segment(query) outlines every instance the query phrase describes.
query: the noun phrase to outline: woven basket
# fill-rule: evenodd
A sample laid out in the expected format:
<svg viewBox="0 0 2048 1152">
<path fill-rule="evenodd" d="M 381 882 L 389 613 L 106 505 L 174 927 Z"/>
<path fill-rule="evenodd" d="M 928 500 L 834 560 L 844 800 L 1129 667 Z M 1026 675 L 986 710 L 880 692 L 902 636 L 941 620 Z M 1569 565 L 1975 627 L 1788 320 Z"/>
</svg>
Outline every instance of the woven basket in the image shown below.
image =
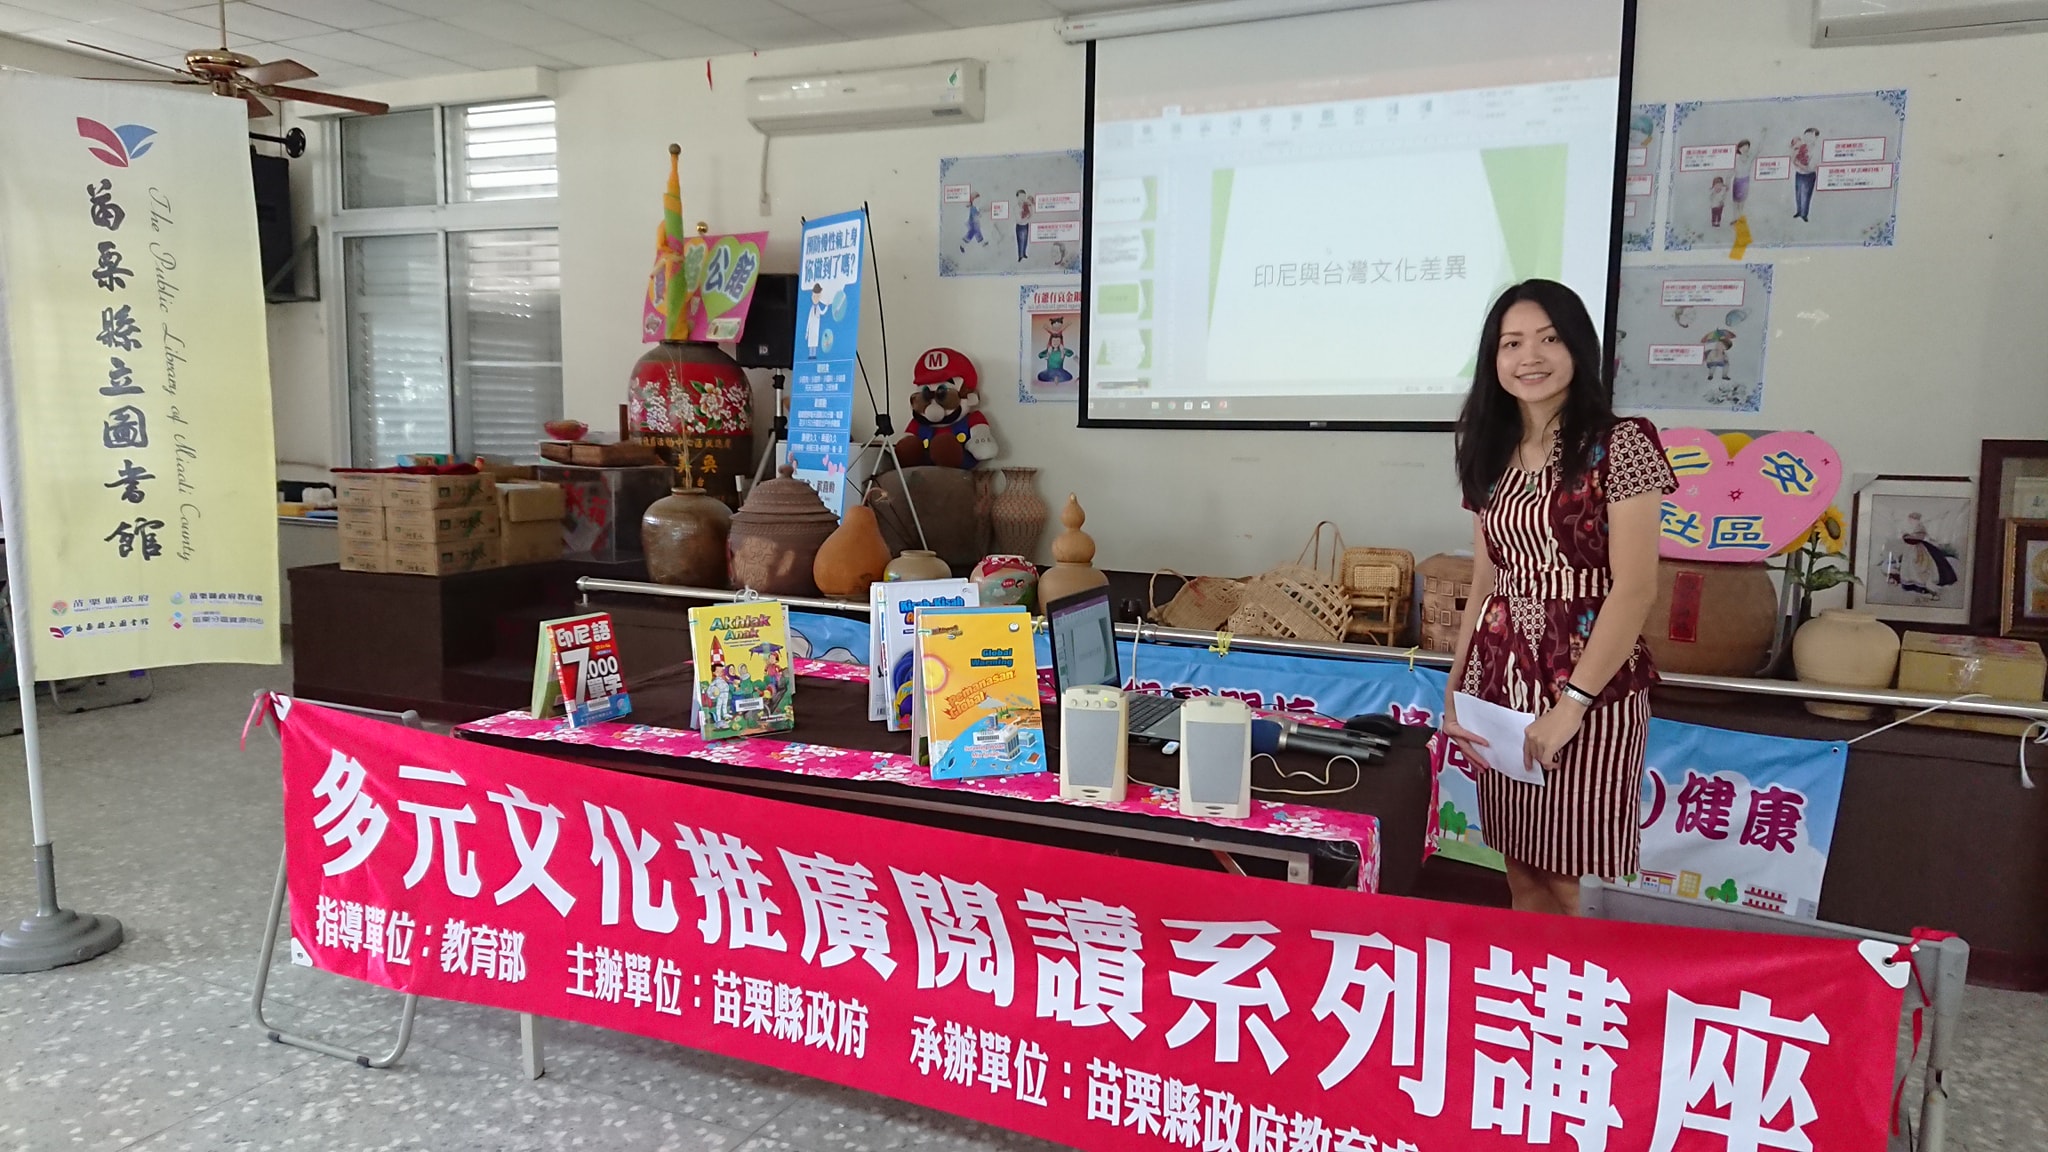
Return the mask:
<svg viewBox="0 0 2048 1152">
<path fill-rule="evenodd" d="M 1214 631 L 1222 628 L 1242 603 L 1245 585 L 1243 581 L 1211 576 L 1185 577 L 1172 569 L 1163 569 L 1154 573 L 1148 588 L 1148 600 L 1151 605 L 1146 618 L 1167 627 L 1192 630 Z M 1183 578 L 1182 588 L 1165 604 L 1160 606 L 1156 599 L 1156 581 L 1160 575 L 1171 575 Z"/>
<path fill-rule="evenodd" d="M 1244 589 L 1243 602 L 1228 620 L 1227 630 L 1244 635 L 1326 642 L 1340 641 L 1350 613 L 1349 603 L 1333 568 L 1344 547 L 1333 523 L 1320 521 L 1294 563 L 1277 566 L 1248 581 Z M 1321 537 L 1324 527 L 1330 527 L 1335 541 L 1329 569 L 1323 563 Z"/>
</svg>

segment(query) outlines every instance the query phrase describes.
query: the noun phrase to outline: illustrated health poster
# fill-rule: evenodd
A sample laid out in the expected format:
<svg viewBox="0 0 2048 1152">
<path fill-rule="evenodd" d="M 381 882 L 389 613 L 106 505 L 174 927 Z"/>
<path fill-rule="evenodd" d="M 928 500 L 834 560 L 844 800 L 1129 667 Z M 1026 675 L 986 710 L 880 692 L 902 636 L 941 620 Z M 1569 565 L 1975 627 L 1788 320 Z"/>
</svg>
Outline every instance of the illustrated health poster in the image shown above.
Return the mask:
<svg viewBox="0 0 2048 1152">
<path fill-rule="evenodd" d="M 801 238 L 798 314 L 793 355 L 789 453 L 794 476 L 812 486 L 835 516 L 843 510 L 845 478 L 850 449 L 861 303 L 860 288 L 863 265 L 866 214 L 856 210 L 805 222 Z"/>
<path fill-rule="evenodd" d="M 1681 103 L 1672 106 L 1671 192 L 1666 231 L 1666 249 L 1723 253 L 1737 261 L 1749 250 L 1824 246 L 1889 247 L 1894 241 L 1908 92 L 1895 89 L 1853 94 Z"/>
<path fill-rule="evenodd" d="M 276 663 L 279 659 L 276 501 L 266 328 L 244 104 L 212 95 L 0 71 L 0 157 L 37 159 L 0 164 L 0 396 L 6 396 L 6 448 L 20 483 L 20 520 L 7 523 L 8 547 L 22 549 L 34 628 L 29 638 L 39 678 L 52 680 L 132 669 L 207 662 Z"/>
<path fill-rule="evenodd" d="M 1626 266 L 1620 269 L 1614 368 L 1616 408 L 1632 410 L 1703 410 L 1752 413 L 1762 411 L 1773 269 L 1768 263 L 1700 266 Z"/>
<path fill-rule="evenodd" d="M 1648 251 L 1652 246 L 1658 182 L 1664 167 L 1665 128 L 1668 105 L 1658 104 L 1636 104 L 1632 107 L 1628 133 L 1622 206 L 1622 250 L 1631 252 Z"/>
<path fill-rule="evenodd" d="M 1020 286 L 1020 310 L 1019 397 L 1022 402 L 1077 400 L 1083 363 L 1079 340 L 1081 295 L 1080 285 L 1032 285 Z"/>
<path fill-rule="evenodd" d="M 939 267 L 941 276 L 1079 274 L 1082 259 L 1081 222 L 1084 153 L 1078 149 L 1052 152 L 941 158 L 939 174 L 940 193 L 938 239 Z"/>
</svg>

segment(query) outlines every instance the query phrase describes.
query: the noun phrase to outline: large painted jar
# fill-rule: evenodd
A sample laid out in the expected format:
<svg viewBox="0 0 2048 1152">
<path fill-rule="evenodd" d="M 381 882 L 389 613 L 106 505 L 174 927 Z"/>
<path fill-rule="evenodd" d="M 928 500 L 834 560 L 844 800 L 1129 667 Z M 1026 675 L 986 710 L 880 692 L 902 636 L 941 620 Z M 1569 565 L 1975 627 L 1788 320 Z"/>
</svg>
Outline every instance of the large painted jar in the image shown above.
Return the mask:
<svg viewBox="0 0 2048 1152">
<path fill-rule="evenodd" d="M 734 510 L 741 505 L 735 478 L 753 473 L 751 388 L 740 366 L 731 356 L 712 344 L 662 340 L 636 362 L 628 398 L 628 427 L 633 437 L 653 446 L 671 466 L 680 467 L 687 451 L 696 485 Z"/>
</svg>

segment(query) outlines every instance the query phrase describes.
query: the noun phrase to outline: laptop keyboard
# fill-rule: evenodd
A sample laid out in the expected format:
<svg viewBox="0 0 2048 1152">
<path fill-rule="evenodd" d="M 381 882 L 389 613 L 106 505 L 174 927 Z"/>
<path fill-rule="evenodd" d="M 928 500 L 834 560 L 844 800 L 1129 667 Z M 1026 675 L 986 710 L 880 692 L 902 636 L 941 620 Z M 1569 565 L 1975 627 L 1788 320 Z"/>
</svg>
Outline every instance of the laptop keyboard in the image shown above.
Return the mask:
<svg viewBox="0 0 2048 1152">
<path fill-rule="evenodd" d="M 1160 696 L 1143 693 L 1126 692 L 1129 731 L 1135 734 L 1144 732 L 1179 709 L 1183 702 L 1177 698 Z"/>
</svg>

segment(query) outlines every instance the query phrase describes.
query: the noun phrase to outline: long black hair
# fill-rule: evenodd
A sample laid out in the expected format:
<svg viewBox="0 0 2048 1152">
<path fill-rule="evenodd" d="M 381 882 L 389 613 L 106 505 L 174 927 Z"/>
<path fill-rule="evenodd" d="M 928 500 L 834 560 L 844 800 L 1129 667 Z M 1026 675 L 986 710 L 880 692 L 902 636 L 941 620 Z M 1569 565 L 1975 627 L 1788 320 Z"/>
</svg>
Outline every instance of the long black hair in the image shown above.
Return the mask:
<svg viewBox="0 0 2048 1152">
<path fill-rule="evenodd" d="M 1594 445 L 1600 442 L 1613 422 L 1611 384 L 1606 377 L 1597 328 L 1579 296 L 1569 287 L 1551 280 L 1531 279 L 1508 287 L 1488 310 L 1479 341 L 1473 383 L 1456 425 L 1456 466 L 1464 500 L 1473 510 L 1484 508 L 1525 433 L 1519 402 L 1502 387 L 1496 369 L 1504 315 L 1515 303 L 1533 302 L 1544 310 L 1572 360 L 1572 376 L 1560 417 L 1561 466 L 1568 481 L 1584 474 Z"/>
</svg>

